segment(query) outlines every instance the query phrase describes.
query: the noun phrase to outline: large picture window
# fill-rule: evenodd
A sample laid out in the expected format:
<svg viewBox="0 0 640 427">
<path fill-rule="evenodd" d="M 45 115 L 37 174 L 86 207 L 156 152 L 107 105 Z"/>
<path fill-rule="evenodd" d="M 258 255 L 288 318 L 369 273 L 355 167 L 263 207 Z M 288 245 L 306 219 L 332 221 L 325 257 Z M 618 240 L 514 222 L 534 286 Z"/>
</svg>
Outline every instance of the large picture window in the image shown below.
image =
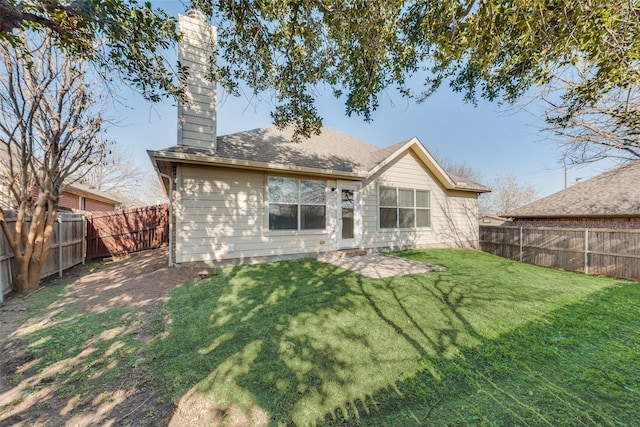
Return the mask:
<svg viewBox="0 0 640 427">
<path fill-rule="evenodd" d="M 430 192 L 426 190 L 409 189 L 379 186 L 379 212 L 380 228 L 412 228 L 431 227 L 430 206 Z"/>
<path fill-rule="evenodd" d="M 268 177 L 268 186 L 269 222 L 269 230 L 316 230 L 325 229 L 326 219 L 326 185 L 324 181 L 277 177 Z"/>
</svg>

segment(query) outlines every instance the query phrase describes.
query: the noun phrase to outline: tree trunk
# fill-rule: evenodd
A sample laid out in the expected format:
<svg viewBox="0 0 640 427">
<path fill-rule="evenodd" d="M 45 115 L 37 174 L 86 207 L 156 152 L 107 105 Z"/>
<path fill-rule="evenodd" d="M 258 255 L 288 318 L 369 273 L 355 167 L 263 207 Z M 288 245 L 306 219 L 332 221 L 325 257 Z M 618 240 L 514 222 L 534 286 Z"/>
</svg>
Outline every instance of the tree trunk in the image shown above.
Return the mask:
<svg viewBox="0 0 640 427">
<path fill-rule="evenodd" d="M 56 222 L 57 210 L 54 203 L 45 204 L 41 202 L 36 208 L 28 227 L 24 215 L 19 215 L 13 233 L 17 233 L 26 230 L 26 238 L 22 239 L 12 233 L 2 220 L 2 228 L 9 242 L 13 252 L 17 271 L 14 288 L 17 293 L 21 293 L 37 289 L 41 278 L 43 269 L 49 253 L 52 236 Z"/>
<path fill-rule="evenodd" d="M 41 278 L 44 265 L 46 261 L 46 255 L 43 260 L 42 256 L 34 254 L 31 259 L 29 263 L 28 270 L 28 290 L 37 289 Z"/>
<path fill-rule="evenodd" d="M 51 245 L 51 240 L 56 221 L 56 213 L 55 209 L 53 211 L 49 211 L 44 218 L 39 218 L 37 238 L 34 242 L 34 248 L 29 267 L 29 285 L 36 288 L 41 278 L 43 269 L 48 257 Z"/>
<path fill-rule="evenodd" d="M 29 286 L 29 264 L 22 255 L 16 256 L 14 254 L 14 261 L 16 266 L 17 272 L 16 276 L 14 289 L 16 293 L 21 293 L 37 288 L 37 283 L 33 288 Z"/>
</svg>

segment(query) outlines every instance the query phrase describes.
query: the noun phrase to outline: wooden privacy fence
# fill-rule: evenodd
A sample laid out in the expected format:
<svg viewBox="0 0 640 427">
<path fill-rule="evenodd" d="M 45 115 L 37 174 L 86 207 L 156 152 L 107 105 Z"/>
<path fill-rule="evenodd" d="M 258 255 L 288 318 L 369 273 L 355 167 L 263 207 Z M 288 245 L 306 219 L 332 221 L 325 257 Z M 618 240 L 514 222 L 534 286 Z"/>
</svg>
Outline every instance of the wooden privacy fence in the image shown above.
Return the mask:
<svg viewBox="0 0 640 427">
<path fill-rule="evenodd" d="M 42 278 L 57 273 L 61 275 L 63 270 L 83 262 L 85 258 L 92 259 L 156 248 L 167 244 L 169 235 L 168 204 L 115 212 L 96 212 L 85 215 L 60 213 L 53 234 L 51 247 L 43 269 Z M 0 230 L 0 304 L 4 299 L 4 295 L 13 289 L 16 272 L 12 252 L 4 235 Z M 8 220 L 9 226 L 13 228 L 15 221 Z"/>
<path fill-rule="evenodd" d="M 167 244 L 169 233 L 169 223 L 168 204 L 160 205 L 114 212 L 93 212 L 87 215 L 87 259 L 93 259 L 157 248 Z"/>
<path fill-rule="evenodd" d="M 549 228 L 537 228 L 531 229 L 519 227 L 493 226 L 480 226 L 480 249 L 485 252 L 526 263 L 597 275 L 636 280 L 640 280 L 640 230 L 567 229 Z"/>
<path fill-rule="evenodd" d="M 52 238 L 52 244 L 46 261 L 43 268 L 42 278 L 58 273 L 60 275 L 63 270 L 80 263 L 84 262 L 84 216 L 80 214 L 59 214 Z M 14 256 L 4 234 L 0 230 L 0 302 L 4 301 L 4 295 L 12 290 L 16 273 L 14 262 Z M 15 221 L 8 220 L 9 227 L 15 227 Z"/>
</svg>

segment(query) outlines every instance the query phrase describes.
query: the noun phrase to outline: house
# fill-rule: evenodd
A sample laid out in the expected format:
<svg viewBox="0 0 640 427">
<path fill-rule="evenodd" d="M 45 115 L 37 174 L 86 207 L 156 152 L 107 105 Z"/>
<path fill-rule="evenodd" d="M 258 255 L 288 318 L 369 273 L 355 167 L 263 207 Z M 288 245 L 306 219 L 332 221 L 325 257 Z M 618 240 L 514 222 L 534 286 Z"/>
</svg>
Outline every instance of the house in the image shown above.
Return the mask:
<svg viewBox="0 0 640 427">
<path fill-rule="evenodd" d="M 619 229 L 640 229 L 640 185 L 640 161 L 634 161 L 589 179 L 576 182 L 568 188 L 538 200 L 506 214 L 502 216 L 512 218 L 514 226 L 531 227 L 596 228 Z"/>
<path fill-rule="evenodd" d="M 382 148 L 327 128 L 300 143 L 292 142 L 292 130 L 269 127 L 220 136 L 216 136 L 215 86 L 204 79 L 206 46 L 211 45 L 214 31 L 196 14 L 180 18 L 180 28 L 184 35 L 178 58 L 191 67 L 185 96 L 191 101 L 180 105 L 178 111 L 178 145 L 148 153 L 172 200 L 170 256 L 177 262 L 242 263 L 307 256 L 353 248 L 371 251 L 393 248 L 438 247 L 478 247 L 477 194 L 490 190 L 482 185 L 447 174 L 416 137 Z"/>
<path fill-rule="evenodd" d="M 478 217 L 478 221 L 480 226 L 485 225 L 490 226 L 512 225 L 509 219 L 501 217 L 496 214 L 480 214 Z"/>
<path fill-rule="evenodd" d="M 67 185 L 60 197 L 58 203 L 59 210 L 105 211 L 112 211 L 123 203 L 112 195 L 79 182 Z M 0 164 L 0 208 L 11 210 L 15 207 L 15 200 L 10 193 L 9 188 L 4 179 L 7 175 L 3 175 L 7 170 L 6 165 Z M 0 145 L 0 159 L 8 158 L 8 152 L 4 146 Z M 33 186 L 31 195 L 35 201 L 39 192 L 37 188 Z"/>
<path fill-rule="evenodd" d="M 116 199 L 111 195 L 82 183 L 77 182 L 67 186 L 60 196 L 58 205 L 59 209 L 64 210 L 64 209 L 86 211 L 113 211 L 123 203 Z"/>
<path fill-rule="evenodd" d="M 58 205 L 59 210 L 86 211 L 113 211 L 123 203 L 111 195 L 81 183 L 75 183 L 67 186 L 60 196 Z M 0 181 L 0 207 L 7 209 L 12 209 L 14 204 L 5 185 Z M 38 194 L 38 190 L 34 187 L 32 195 L 35 199 Z"/>
</svg>

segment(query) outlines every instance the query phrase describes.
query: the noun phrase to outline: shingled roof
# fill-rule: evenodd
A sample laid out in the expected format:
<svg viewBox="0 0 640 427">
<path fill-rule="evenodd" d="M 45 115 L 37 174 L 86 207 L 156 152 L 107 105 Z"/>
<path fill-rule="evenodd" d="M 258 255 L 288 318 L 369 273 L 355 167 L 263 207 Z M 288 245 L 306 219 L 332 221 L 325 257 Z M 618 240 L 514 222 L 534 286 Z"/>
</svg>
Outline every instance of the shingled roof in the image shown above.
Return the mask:
<svg viewBox="0 0 640 427">
<path fill-rule="evenodd" d="M 292 142 L 293 132 L 291 128 L 282 130 L 273 126 L 219 136 L 217 140 L 217 150 L 183 145 L 175 146 L 162 150 L 148 152 L 154 162 L 173 161 L 189 163 L 214 164 L 237 167 L 258 168 L 273 170 L 306 172 L 315 171 L 329 175 L 363 179 L 392 156 L 414 144 L 419 144 L 420 148 L 433 161 L 427 151 L 416 138 L 408 139 L 384 148 L 377 146 L 329 128 L 323 127 L 320 134 L 314 135 L 297 143 Z M 449 187 L 464 191 L 486 192 L 488 188 L 474 182 L 447 174 L 441 170 Z"/>
<path fill-rule="evenodd" d="M 563 190 L 507 213 L 501 216 L 513 218 L 548 218 L 571 217 L 640 217 L 640 161 L 635 161 L 612 170 L 583 181 L 579 181 Z"/>
<path fill-rule="evenodd" d="M 67 185 L 65 189 L 66 192 L 84 197 L 89 197 L 94 199 L 105 203 L 114 205 L 118 205 L 122 204 L 122 201 L 118 199 L 117 195 L 96 189 L 96 188 L 80 182 L 74 182 L 74 183 Z"/>
</svg>

